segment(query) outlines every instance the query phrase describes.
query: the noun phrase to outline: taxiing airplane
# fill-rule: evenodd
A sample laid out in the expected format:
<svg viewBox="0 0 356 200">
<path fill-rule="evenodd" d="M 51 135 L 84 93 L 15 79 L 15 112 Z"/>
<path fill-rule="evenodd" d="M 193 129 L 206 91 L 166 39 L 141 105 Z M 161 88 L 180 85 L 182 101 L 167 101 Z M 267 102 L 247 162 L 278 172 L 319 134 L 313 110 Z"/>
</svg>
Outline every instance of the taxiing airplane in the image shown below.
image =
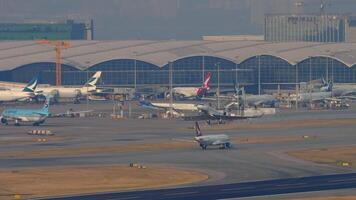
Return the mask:
<svg viewBox="0 0 356 200">
<path fill-rule="evenodd" d="M 233 146 L 232 145 L 228 136 L 224 134 L 207 135 L 203 135 L 199 126 L 199 122 L 195 122 L 195 128 L 196 134 L 195 141 L 197 141 L 199 145 L 203 150 L 207 149 L 208 146 L 220 146 L 220 149 L 229 149 Z"/>
<path fill-rule="evenodd" d="M 144 100 L 139 102 L 141 107 L 153 110 L 163 111 L 176 117 L 184 117 L 185 114 L 182 112 L 187 111 L 198 111 L 198 109 L 196 106 L 196 104 L 186 103 L 173 103 L 172 105 L 169 103 L 155 103 L 148 101 Z"/>
<path fill-rule="evenodd" d="M 278 107 L 279 103 L 278 99 L 272 95 L 267 94 L 259 95 L 246 94 L 245 91 L 244 87 L 238 87 L 234 82 L 234 90 L 235 94 L 231 96 L 220 96 L 221 99 L 227 99 L 235 102 L 239 102 L 244 104 L 244 106 L 246 105 L 256 107 L 269 107 L 273 108 Z M 218 100 L 215 98 L 204 98 L 207 100 Z"/>
<path fill-rule="evenodd" d="M 254 118 L 258 118 L 263 116 L 265 114 L 257 109 L 255 112 L 250 112 L 246 113 L 245 114 L 243 110 L 237 111 L 237 113 L 231 112 L 226 109 L 222 110 L 220 110 L 216 109 L 209 105 L 197 105 L 197 107 L 203 114 L 202 116 L 198 116 L 202 119 L 209 119 L 222 121 L 223 120 L 238 120 Z"/>
<path fill-rule="evenodd" d="M 15 126 L 19 126 L 20 122 L 31 123 L 35 126 L 39 126 L 41 124 L 45 122 L 45 121 L 49 116 L 50 115 L 49 108 L 50 97 L 48 96 L 43 107 L 44 108 L 36 109 L 22 109 L 18 108 L 6 109 L 2 112 L 2 114 L 0 118 L 1 123 L 7 125 L 10 121 L 14 121 Z"/>
<path fill-rule="evenodd" d="M 236 92 L 235 97 L 236 95 L 238 96 L 240 95 L 246 105 L 257 107 L 261 106 L 276 107 L 278 106 L 278 99 L 272 95 L 267 94 L 255 95 L 246 95 L 245 92 L 244 87 L 241 88 L 235 87 Z"/>
<path fill-rule="evenodd" d="M 171 108 L 175 110 L 186 111 L 198 111 L 197 105 L 196 104 L 186 103 L 172 103 L 172 107 L 170 103 L 156 103 L 144 100 L 145 101 L 140 101 L 140 105 L 145 108 L 147 108 L 155 110 L 166 110 Z"/>
<path fill-rule="evenodd" d="M 211 72 L 208 72 L 203 83 L 202 87 L 197 87 L 199 88 L 193 87 L 176 87 L 172 89 L 173 94 L 176 96 L 177 96 L 182 99 L 185 98 L 200 98 L 204 96 L 206 92 L 210 89 L 209 86 L 209 84 L 212 74 Z"/>
<path fill-rule="evenodd" d="M 38 82 L 38 81 L 37 77 L 34 77 L 22 90 L 16 89 L 18 88 L 9 89 L 5 88 L 2 90 L 0 90 L 0 102 L 15 101 L 22 101 L 30 99 L 30 98 L 35 96 L 34 92 L 37 86 Z"/>
</svg>

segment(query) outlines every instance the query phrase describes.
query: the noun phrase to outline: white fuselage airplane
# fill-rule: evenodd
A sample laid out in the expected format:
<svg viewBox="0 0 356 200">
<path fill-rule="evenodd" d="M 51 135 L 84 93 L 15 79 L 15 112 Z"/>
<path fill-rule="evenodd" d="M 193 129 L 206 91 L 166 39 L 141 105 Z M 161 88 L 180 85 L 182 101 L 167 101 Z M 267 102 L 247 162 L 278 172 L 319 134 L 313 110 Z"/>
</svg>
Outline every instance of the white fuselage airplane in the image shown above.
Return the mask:
<svg viewBox="0 0 356 200">
<path fill-rule="evenodd" d="M 232 147 L 229 136 L 228 136 L 224 134 L 206 135 L 202 135 L 198 122 L 195 122 L 195 128 L 196 134 L 195 141 L 197 141 L 199 145 L 203 150 L 207 149 L 208 146 L 220 146 L 221 149 L 231 148 Z"/>
<path fill-rule="evenodd" d="M 167 110 L 171 108 L 175 110 L 186 111 L 198 111 L 197 105 L 196 104 L 184 103 L 172 103 L 172 105 L 169 103 L 157 103 L 146 101 L 141 101 L 140 104 L 143 107 L 153 109 L 157 109 L 155 110 L 162 109 Z"/>
<path fill-rule="evenodd" d="M 301 93 L 297 95 L 298 101 L 301 102 L 306 103 L 311 102 L 322 101 L 328 98 L 331 98 L 332 94 L 331 92 L 312 92 L 308 93 Z M 297 99 L 291 99 L 294 101 Z"/>
<path fill-rule="evenodd" d="M 8 89 L 4 89 L 0 90 L 0 102 L 15 101 L 22 101 L 30 99 L 32 97 L 34 97 L 34 91 L 36 88 L 38 82 L 37 78 L 33 78 L 21 91 L 19 88 Z"/>
<path fill-rule="evenodd" d="M 44 96 L 51 95 L 57 96 L 60 98 L 72 98 L 74 99 L 86 96 L 91 92 L 95 91 L 96 89 L 96 84 L 98 80 L 101 76 L 102 71 L 98 71 L 91 77 L 83 87 L 63 87 L 59 86 L 39 87 L 38 90 L 40 94 L 41 92 Z"/>
<path fill-rule="evenodd" d="M 96 84 L 98 80 L 101 76 L 102 71 L 98 71 L 91 77 L 83 87 L 74 87 L 52 86 L 40 86 L 35 90 L 35 94 L 37 95 L 41 94 L 44 96 L 52 95 L 55 98 L 68 98 L 77 99 L 81 97 L 85 96 L 92 92 L 96 90 Z M 0 86 L 6 87 L 11 89 L 13 91 L 20 91 L 20 88 L 23 87 L 23 84 L 17 83 L 4 82 L 0 82 Z"/>
<path fill-rule="evenodd" d="M 209 89 L 209 84 L 211 77 L 211 72 L 208 72 L 203 83 L 202 87 L 197 87 L 199 88 L 193 87 L 176 87 L 172 89 L 173 94 L 177 96 L 179 96 L 185 98 L 202 97 Z"/>
</svg>

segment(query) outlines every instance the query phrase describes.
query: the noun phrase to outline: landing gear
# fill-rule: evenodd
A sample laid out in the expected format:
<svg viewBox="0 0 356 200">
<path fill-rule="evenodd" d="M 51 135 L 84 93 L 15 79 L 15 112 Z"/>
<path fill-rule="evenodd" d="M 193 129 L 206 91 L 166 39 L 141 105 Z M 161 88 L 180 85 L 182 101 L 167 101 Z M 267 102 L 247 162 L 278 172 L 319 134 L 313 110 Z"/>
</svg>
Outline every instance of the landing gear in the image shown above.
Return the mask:
<svg viewBox="0 0 356 200">
<path fill-rule="evenodd" d="M 73 103 L 76 104 L 80 104 L 80 99 L 79 98 L 75 98 Z"/>
<path fill-rule="evenodd" d="M 208 149 L 207 148 L 207 145 L 201 144 L 200 143 L 200 147 L 204 150 Z"/>
<path fill-rule="evenodd" d="M 230 149 L 232 147 L 231 143 L 228 142 L 224 144 L 225 148 Z"/>
<path fill-rule="evenodd" d="M 230 145 L 232 144 L 228 142 L 223 144 L 222 144 L 220 148 L 221 149 L 229 149 L 233 146 Z"/>
</svg>

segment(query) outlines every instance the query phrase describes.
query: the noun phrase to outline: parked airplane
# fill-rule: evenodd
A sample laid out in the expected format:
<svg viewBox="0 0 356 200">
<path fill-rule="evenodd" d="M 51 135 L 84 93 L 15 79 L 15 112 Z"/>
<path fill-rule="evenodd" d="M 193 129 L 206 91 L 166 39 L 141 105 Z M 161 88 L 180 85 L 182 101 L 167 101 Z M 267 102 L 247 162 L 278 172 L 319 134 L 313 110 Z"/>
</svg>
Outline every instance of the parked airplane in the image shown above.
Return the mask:
<svg viewBox="0 0 356 200">
<path fill-rule="evenodd" d="M 37 76 L 36 78 L 34 78 L 21 90 L 15 88 L 13 89 L 6 89 L 0 90 L 0 102 L 13 101 L 22 101 L 30 99 L 30 98 L 35 96 L 34 92 L 37 86 L 38 82 Z"/>
<path fill-rule="evenodd" d="M 18 108 L 6 109 L 2 112 L 1 119 L 1 123 L 7 125 L 10 121 L 14 121 L 15 126 L 19 126 L 21 122 L 32 123 L 34 127 L 35 126 L 39 126 L 41 124 L 45 122 L 46 118 L 50 116 L 49 107 L 50 97 L 46 97 L 46 100 L 44 105 L 43 108 L 39 109 L 20 109 Z"/>
<path fill-rule="evenodd" d="M 220 96 L 220 98 L 224 99 L 228 99 L 232 101 L 236 101 L 244 104 L 244 106 L 246 105 L 256 107 L 265 106 L 275 108 L 273 107 L 278 107 L 279 101 L 277 98 L 272 95 L 267 94 L 259 95 L 246 95 L 244 88 L 244 87 L 239 88 L 235 83 L 235 94 L 232 96 Z M 210 98 L 206 98 L 207 100 Z"/>
<path fill-rule="evenodd" d="M 211 72 L 208 72 L 203 83 L 202 87 L 197 88 L 195 87 L 176 87 L 172 89 L 173 94 L 181 98 L 201 98 L 210 88 L 209 89 L 209 84 L 212 74 Z"/>
<path fill-rule="evenodd" d="M 332 97 L 332 93 L 330 92 L 311 92 L 307 93 L 300 93 L 297 95 L 298 101 L 299 102 L 303 103 L 316 102 L 325 101 L 327 99 Z M 295 101 L 297 99 L 291 99 Z"/>
<path fill-rule="evenodd" d="M 348 99 L 355 100 L 356 98 L 356 85 L 349 85 L 351 84 L 341 85 L 342 84 L 334 85 L 331 80 L 327 81 L 323 78 L 322 79 L 322 86 L 320 89 L 320 91 L 325 92 L 332 92 L 332 96 L 335 97 L 344 99 Z"/>
<path fill-rule="evenodd" d="M 45 96 L 51 95 L 55 97 L 56 98 L 67 98 L 74 99 L 77 103 L 81 97 L 88 95 L 88 93 L 93 92 L 96 90 L 96 84 L 100 77 L 102 72 L 98 70 L 87 82 L 84 86 L 79 88 L 77 87 L 64 87 L 58 86 L 40 87 L 36 92 L 44 95 Z"/>
<path fill-rule="evenodd" d="M 224 149 L 228 148 L 228 149 L 232 147 L 232 145 L 228 136 L 224 134 L 208 135 L 203 135 L 199 126 L 199 122 L 195 122 L 195 125 L 196 137 L 194 138 L 198 143 L 203 150 L 207 149 L 208 146 L 220 146 L 220 149 Z"/>
</svg>

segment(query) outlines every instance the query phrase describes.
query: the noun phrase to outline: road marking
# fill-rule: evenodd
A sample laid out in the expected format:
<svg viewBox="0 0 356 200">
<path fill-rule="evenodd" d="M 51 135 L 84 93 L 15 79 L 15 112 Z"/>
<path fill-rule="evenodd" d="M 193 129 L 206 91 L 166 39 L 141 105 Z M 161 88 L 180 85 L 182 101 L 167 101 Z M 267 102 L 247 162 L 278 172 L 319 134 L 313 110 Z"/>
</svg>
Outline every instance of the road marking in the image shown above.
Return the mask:
<svg viewBox="0 0 356 200">
<path fill-rule="evenodd" d="M 252 189 L 256 188 L 254 187 L 240 187 L 238 188 L 233 188 L 221 189 L 221 191 L 232 191 L 237 190 L 235 191 L 239 190 Z"/>
<path fill-rule="evenodd" d="M 140 197 L 137 196 L 133 196 L 135 197 L 118 197 L 120 198 L 118 199 L 125 200 L 128 199 L 126 200 L 131 199 L 136 199 Z M 117 200 L 118 198 L 110 198 L 108 199 L 104 199 L 107 200 Z"/>
<path fill-rule="evenodd" d="M 182 139 L 174 138 L 170 140 L 175 141 L 186 142 L 190 142 L 195 143 L 195 141 L 191 139 Z"/>
<path fill-rule="evenodd" d="M 276 185 L 277 187 L 288 186 L 299 186 L 307 184 L 305 183 L 293 183 L 289 184 L 286 184 Z"/>
<path fill-rule="evenodd" d="M 170 196 L 181 195 L 194 194 L 199 192 L 181 192 L 179 193 L 171 193 L 165 194 L 163 195 Z"/>
<path fill-rule="evenodd" d="M 356 183 L 356 179 L 340 179 L 336 180 L 332 180 L 326 181 L 331 183 L 336 182 L 334 183 L 341 182 L 346 182 L 355 181 Z"/>
</svg>

